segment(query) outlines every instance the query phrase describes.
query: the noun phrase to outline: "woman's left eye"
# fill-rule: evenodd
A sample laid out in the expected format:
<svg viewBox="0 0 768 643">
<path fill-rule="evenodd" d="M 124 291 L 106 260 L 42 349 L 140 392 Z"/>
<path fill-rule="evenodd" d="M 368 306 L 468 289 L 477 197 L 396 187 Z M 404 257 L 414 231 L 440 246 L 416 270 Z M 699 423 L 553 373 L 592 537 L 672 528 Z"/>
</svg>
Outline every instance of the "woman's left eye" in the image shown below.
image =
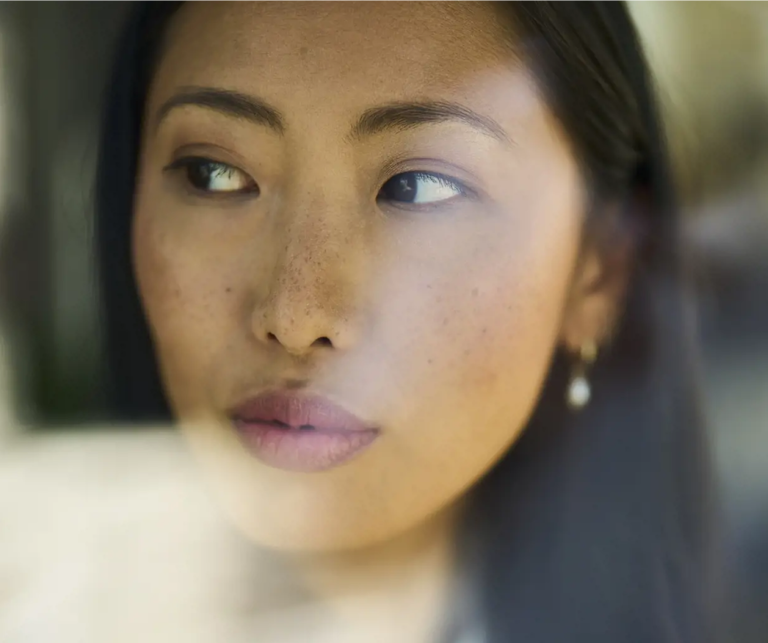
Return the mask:
<svg viewBox="0 0 768 643">
<path fill-rule="evenodd" d="M 383 185 L 377 198 L 395 202 L 420 205 L 421 204 L 433 204 L 443 202 L 458 196 L 466 195 L 466 189 L 458 182 L 440 174 L 421 172 L 405 172 L 392 177 Z"/>
</svg>

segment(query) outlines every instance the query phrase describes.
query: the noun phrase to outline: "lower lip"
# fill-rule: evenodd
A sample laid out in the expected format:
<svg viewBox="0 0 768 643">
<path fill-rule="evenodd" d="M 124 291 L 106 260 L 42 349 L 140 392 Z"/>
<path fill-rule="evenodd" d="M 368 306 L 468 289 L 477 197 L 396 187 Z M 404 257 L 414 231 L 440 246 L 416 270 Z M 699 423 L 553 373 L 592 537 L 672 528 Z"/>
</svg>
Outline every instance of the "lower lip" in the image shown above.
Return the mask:
<svg viewBox="0 0 768 643">
<path fill-rule="evenodd" d="M 276 428 L 274 425 L 234 420 L 234 426 L 246 448 L 266 465 L 285 470 L 303 472 L 319 472 L 337 467 L 351 460 L 369 447 L 380 433 L 375 429 L 350 431 L 346 430 L 318 429 L 309 430 Z"/>
</svg>

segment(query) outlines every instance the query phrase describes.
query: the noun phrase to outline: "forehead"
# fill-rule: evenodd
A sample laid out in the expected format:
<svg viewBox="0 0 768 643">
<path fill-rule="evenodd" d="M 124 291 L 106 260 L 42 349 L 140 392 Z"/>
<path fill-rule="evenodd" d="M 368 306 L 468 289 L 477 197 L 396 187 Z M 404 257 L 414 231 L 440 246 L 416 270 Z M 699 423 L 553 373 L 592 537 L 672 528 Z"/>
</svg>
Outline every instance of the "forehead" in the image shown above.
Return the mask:
<svg viewBox="0 0 768 643">
<path fill-rule="evenodd" d="M 311 101 L 352 102 L 358 94 L 370 102 L 377 99 L 394 100 L 449 91 L 465 94 L 477 93 L 478 84 L 510 71 L 514 61 L 508 42 L 508 31 L 498 3 L 428 2 L 187 2 L 173 19 L 167 34 L 165 51 L 156 82 L 157 87 L 200 85 L 226 87 L 291 101 L 303 96 Z"/>
</svg>

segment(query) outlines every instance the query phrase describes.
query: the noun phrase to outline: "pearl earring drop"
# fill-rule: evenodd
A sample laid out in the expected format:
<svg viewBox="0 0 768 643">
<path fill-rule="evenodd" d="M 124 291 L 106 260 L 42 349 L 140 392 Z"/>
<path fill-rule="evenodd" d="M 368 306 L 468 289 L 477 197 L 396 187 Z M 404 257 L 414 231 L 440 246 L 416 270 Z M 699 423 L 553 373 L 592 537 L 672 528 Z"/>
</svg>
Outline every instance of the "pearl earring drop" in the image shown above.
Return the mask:
<svg viewBox="0 0 768 643">
<path fill-rule="evenodd" d="M 597 348 L 594 342 L 590 341 L 583 343 L 580 349 L 579 357 L 574 365 L 566 396 L 567 402 L 570 408 L 576 411 L 583 409 L 588 403 L 591 397 L 591 386 L 586 373 L 588 368 L 595 360 L 597 356 Z"/>
</svg>

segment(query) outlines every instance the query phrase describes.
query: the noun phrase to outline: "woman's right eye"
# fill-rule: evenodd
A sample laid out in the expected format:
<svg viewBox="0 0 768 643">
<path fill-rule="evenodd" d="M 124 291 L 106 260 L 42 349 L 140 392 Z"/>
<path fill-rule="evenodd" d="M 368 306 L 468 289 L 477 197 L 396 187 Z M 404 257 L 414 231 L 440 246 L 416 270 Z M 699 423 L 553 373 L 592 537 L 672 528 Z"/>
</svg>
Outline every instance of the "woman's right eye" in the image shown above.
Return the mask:
<svg viewBox="0 0 768 643">
<path fill-rule="evenodd" d="M 165 169 L 172 171 L 176 170 L 183 171 L 187 185 L 197 192 L 213 195 L 238 195 L 255 193 L 259 192 L 258 186 L 252 178 L 240 169 L 226 163 L 202 157 L 185 157 L 174 162 Z"/>
</svg>

